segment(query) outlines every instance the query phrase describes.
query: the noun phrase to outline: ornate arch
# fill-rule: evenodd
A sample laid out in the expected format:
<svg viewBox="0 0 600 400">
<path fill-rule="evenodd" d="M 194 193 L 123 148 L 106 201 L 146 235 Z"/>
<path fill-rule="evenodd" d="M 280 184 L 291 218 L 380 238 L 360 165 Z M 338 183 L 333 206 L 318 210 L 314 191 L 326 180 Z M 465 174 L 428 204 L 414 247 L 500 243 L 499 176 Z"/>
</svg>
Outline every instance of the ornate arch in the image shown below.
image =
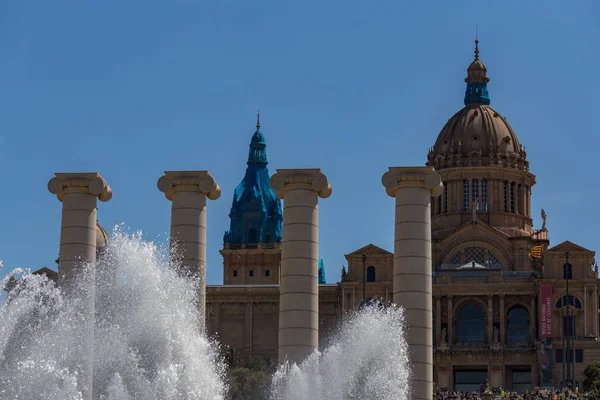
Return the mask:
<svg viewBox="0 0 600 400">
<path fill-rule="evenodd" d="M 512 265 L 510 261 L 511 260 L 509 256 L 502 248 L 498 246 L 491 240 L 483 238 L 474 240 L 468 239 L 459 242 L 453 246 L 448 246 L 442 253 L 442 264 L 450 264 L 453 257 L 458 253 L 469 247 L 480 247 L 486 249 L 495 255 L 502 267 L 508 267 Z"/>
<path fill-rule="evenodd" d="M 505 317 L 508 316 L 508 312 L 512 309 L 516 307 L 521 307 L 528 311 L 530 320 L 532 315 L 535 316 L 535 310 L 531 310 L 531 304 L 528 304 L 521 299 L 519 298 L 514 298 L 506 302 L 505 300 L 505 313 L 506 313 Z M 507 300 L 510 298 L 508 297 L 507 296 Z"/>
<path fill-rule="evenodd" d="M 461 299 L 453 303 L 453 315 L 455 320 L 459 310 L 464 306 L 468 304 L 475 304 L 482 308 L 485 317 L 487 318 L 487 303 L 482 299 L 478 297 L 472 296 L 474 297 L 467 296 L 459 298 Z"/>
</svg>

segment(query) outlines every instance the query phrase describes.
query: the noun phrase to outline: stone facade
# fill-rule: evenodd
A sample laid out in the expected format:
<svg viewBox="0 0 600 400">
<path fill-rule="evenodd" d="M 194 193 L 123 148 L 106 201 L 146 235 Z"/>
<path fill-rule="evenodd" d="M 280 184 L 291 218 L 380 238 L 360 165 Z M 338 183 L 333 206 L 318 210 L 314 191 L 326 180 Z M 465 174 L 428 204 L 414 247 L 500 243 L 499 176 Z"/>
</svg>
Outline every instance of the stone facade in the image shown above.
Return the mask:
<svg viewBox="0 0 600 400">
<path fill-rule="evenodd" d="M 531 194 L 536 178 L 530 171 L 526 152 L 506 118 L 490 107 L 487 71 L 476 48 L 475 59 L 467 69 L 465 106 L 447 122 L 428 154 L 426 165 L 438 171 L 443 184 L 440 197 L 431 197 L 432 316 L 434 357 L 433 380 L 441 388 L 464 390 L 487 378 L 491 385 L 519 390 L 542 383 L 545 359 L 543 343 L 551 344 L 551 381 L 558 385 L 563 379 L 563 333 L 573 336 L 575 345 L 574 361 L 576 381 L 583 381 L 583 370 L 589 362 L 600 359 L 598 304 L 600 283 L 594 252 L 567 241 L 551 248 L 545 213 L 542 209 L 543 226 L 534 230 L 531 208 Z M 210 334 L 217 335 L 223 344 L 235 347 L 242 356 L 277 359 L 279 316 L 279 296 L 281 243 L 225 244 L 222 253 L 224 261 L 224 285 L 207 287 L 207 327 Z M 394 253 L 371 244 L 345 255 L 348 264 L 337 283 L 319 286 L 319 348 L 327 346 L 333 330 L 347 312 L 357 309 L 362 301 L 364 273 L 367 298 L 378 298 L 387 303 L 394 301 Z M 551 285 L 551 338 L 541 338 L 541 289 Z M 570 299 L 563 304 L 566 288 L 564 265 L 567 255 L 572 268 L 569 290 Z M 574 322 L 574 332 L 570 329 L 564 321 Z"/>
</svg>

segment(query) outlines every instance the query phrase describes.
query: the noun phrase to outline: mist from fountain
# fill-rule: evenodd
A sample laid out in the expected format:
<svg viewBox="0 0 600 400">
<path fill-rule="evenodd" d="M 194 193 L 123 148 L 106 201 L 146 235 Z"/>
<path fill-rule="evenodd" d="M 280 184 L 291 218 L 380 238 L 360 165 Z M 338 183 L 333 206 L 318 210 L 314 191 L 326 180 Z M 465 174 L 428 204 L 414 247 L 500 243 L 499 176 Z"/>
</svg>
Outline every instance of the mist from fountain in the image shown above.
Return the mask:
<svg viewBox="0 0 600 400">
<path fill-rule="evenodd" d="M 181 277 L 168 259 L 168 251 L 141 239 L 141 233 L 127 234 L 117 227 L 95 268 L 82 267 L 82 273 L 70 295 L 66 295 L 47 276 L 33 275 L 24 270 L 14 271 L 17 278 L 0 309 L 0 399 L 84 400 L 85 361 L 89 355 L 89 333 L 84 313 L 87 289 L 96 286 L 93 353 L 93 400 L 221 400 L 226 398 L 225 365 L 219 354 L 219 344 L 209 340 L 201 332 L 196 304 L 197 282 Z M 333 336 L 332 344 L 321 352 L 316 352 L 299 366 L 286 364 L 280 367 L 272 379 L 271 400 L 349 400 L 353 399 L 404 400 L 409 398 L 409 371 L 402 310 L 395 308 L 366 307 L 346 318 Z M 4 288 L 10 280 L 8 276 L 2 283 Z"/>
<path fill-rule="evenodd" d="M 385 400 L 405 400 L 410 398 L 409 387 L 410 372 L 407 346 L 404 336 L 404 319 L 402 310 L 393 306 L 384 309 L 378 306 L 366 307 L 350 316 L 341 326 L 333 337 L 332 344 L 322 352 L 315 352 L 300 365 L 283 364 L 273 378 L 271 400 L 351 400 L 358 399 Z"/>
<path fill-rule="evenodd" d="M 182 278 L 169 264 L 165 251 L 161 251 L 155 244 L 142 241 L 141 233 L 129 234 L 116 230 L 96 267 L 96 274 L 86 273 L 79 277 L 72 295 L 67 296 L 50 280 L 44 276 L 31 275 L 26 271 L 17 271 L 18 279 L 0 310 L 0 399 L 78 400 L 83 398 L 83 362 L 89 355 L 85 347 L 86 334 L 84 316 L 85 289 L 96 280 L 96 305 L 94 345 L 93 399 L 113 400 L 164 400 L 177 399 L 219 400 L 225 397 L 224 366 L 218 355 L 218 345 L 207 340 L 200 330 L 196 304 L 197 282 Z"/>
</svg>

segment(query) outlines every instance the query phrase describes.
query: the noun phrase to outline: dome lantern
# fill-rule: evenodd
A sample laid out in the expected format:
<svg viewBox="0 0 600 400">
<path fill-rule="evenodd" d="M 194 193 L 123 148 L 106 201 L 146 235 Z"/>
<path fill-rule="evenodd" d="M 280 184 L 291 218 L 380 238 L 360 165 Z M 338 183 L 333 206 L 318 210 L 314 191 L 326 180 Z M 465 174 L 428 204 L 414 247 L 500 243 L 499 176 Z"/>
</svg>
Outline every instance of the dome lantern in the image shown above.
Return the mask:
<svg viewBox="0 0 600 400">
<path fill-rule="evenodd" d="M 490 100 L 487 85 L 489 79 L 487 76 L 487 69 L 479 58 L 478 40 L 476 38 L 475 43 L 474 59 L 467 70 L 467 78 L 464 79 L 467 84 L 464 101 L 464 105 L 490 105 Z"/>
</svg>

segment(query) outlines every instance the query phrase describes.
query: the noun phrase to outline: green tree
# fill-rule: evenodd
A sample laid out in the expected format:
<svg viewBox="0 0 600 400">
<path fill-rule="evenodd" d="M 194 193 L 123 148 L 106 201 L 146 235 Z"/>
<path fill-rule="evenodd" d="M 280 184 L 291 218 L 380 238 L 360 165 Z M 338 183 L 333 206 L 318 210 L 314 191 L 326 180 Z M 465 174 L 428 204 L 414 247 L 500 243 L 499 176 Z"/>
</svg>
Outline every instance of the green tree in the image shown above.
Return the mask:
<svg viewBox="0 0 600 400">
<path fill-rule="evenodd" d="M 270 385 L 272 377 L 273 369 L 269 369 L 265 360 L 261 358 L 250 358 L 241 367 L 239 363 L 234 362 L 229 364 L 228 377 L 229 385 L 228 400 L 267 400 L 269 397 Z"/>
<path fill-rule="evenodd" d="M 583 389 L 587 392 L 590 399 L 600 399 L 600 362 L 594 362 L 585 367 L 584 374 L 585 378 L 583 382 Z"/>
</svg>

